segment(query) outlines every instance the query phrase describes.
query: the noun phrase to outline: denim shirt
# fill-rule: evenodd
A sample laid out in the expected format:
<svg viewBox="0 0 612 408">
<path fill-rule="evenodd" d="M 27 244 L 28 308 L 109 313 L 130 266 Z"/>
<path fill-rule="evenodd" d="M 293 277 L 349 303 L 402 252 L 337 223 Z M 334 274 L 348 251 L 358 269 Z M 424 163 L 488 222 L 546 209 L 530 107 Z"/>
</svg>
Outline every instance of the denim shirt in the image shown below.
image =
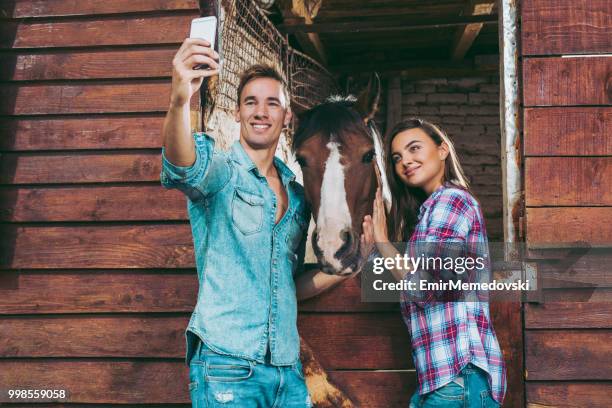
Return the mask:
<svg viewBox="0 0 612 408">
<path fill-rule="evenodd" d="M 279 366 L 296 364 L 299 356 L 299 338 L 297 328 L 297 305 L 294 278 L 303 264 L 305 246 L 310 213 L 305 201 L 303 187 L 295 181 L 295 176 L 281 160 L 275 157 L 274 162 L 288 196 L 288 208 L 279 222 L 275 225 L 276 196 L 240 143 L 236 142 L 229 152 L 214 150 L 214 139 L 202 133 L 195 133 L 196 161 L 191 167 L 175 166 L 167 160 L 162 148 L 162 162 L 161 183 L 167 188 L 177 188 L 186 194 L 193 238 L 199 286 L 197 303 L 186 330 L 187 347 L 186 360 L 188 365 L 198 338 L 215 352 Z"/>
</svg>

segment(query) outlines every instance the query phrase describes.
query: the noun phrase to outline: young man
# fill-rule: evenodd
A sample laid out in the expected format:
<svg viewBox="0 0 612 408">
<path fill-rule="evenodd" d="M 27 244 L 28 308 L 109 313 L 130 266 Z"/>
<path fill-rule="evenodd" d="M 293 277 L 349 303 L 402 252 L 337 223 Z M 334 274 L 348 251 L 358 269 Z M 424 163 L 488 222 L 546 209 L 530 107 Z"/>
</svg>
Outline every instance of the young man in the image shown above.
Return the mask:
<svg viewBox="0 0 612 408">
<path fill-rule="evenodd" d="M 282 130 L 291 120 L 288 92 L 280 75 L 273 68 L 257 65 L 248 69 L 240 79 L 235 120 L 240 123 L 240 140 L 227 152 L 217 151 L 211 138 L 202 133 L 190 134 L 189 100 L 206 78 L 218 74 L 218 57 L 205 40 L 186 39 L 174 57 L 170 108 L 164 121 L 161 180 L 164 187 L 181 189 L 187 196 L 199 282 L 198 300 L 187 329 L 187 362 L 190 366 L 190 389 L 193 405 L 220 404 L 241 407 L 259 406 L 308 407 L 309 399 L 299 359 L 299 338 L 296 325 L 297 309 L 296 292 L 301 299 L 313 296 L 343 279 L 316 271 L 304 272 L 294 281 L 294 277 L 302 265 L 310 216 L 302 189 L 287 166 L 274 155 Z M 193 70 L 195 65 L 206 65 L 209 69 Z"/>
</svg>

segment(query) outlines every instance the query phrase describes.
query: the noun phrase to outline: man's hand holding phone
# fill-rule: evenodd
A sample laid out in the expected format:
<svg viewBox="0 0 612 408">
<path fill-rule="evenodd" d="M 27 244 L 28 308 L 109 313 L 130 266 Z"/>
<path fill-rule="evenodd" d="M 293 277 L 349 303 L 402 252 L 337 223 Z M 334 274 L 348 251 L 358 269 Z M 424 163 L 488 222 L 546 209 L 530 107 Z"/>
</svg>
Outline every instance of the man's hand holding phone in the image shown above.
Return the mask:
<svg viewBox="0 0 612 408">
<path fill-rule="evenodd" d="M 193 94 L 199 90 L 205 78 L 217 75 L 219 71 L 219 55 L 212 49 L 209 41 L 198 38 L 186 38 L 180 48 L 174 57 L 173 62 L 171 104 L 175 106 L 182 106 L 188 103 Z"/>
</svg>

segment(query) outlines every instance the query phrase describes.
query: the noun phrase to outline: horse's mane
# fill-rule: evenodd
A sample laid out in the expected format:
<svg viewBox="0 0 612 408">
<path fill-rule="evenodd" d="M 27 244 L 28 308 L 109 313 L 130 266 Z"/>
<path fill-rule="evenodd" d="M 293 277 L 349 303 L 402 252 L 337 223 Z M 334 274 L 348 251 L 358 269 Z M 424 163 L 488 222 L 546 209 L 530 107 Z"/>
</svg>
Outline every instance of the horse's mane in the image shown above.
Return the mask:
<svg viewBox="0 0 612 408">
<path fill-rule="evenodd" d="M 337 96 L 335 95 L 328 98 L 325 102 L 310 109 L 299 115 L 299 124 L 293 137 L 292 146 L 293 152 L 309 138 L 315 134 L 320 133 L 343 140 L 346 134 L 351 133 L 360 133 L 366 135 L 370 134 L 364 123 L 362 116 L 355 107 L 357 99 L 353 95 L 345 96 Z"/>
</svg>

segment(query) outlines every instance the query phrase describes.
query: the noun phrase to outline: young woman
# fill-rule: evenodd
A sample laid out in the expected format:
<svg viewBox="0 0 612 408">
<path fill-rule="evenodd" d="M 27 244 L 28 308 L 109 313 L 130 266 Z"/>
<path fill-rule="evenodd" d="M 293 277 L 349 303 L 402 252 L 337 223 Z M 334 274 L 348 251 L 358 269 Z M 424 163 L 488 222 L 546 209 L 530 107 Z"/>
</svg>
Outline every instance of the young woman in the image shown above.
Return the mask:
<svg viewBox="0 0 612 408">
<path fill-rule="evenodd" d="M 418 244 L 427 243 L 428 252 L 433 246 L 437 255 L 444 257 L 446 250 L 462 245 L 472 255 L 487 247 L 487 237 L 482 213 L 478 202 L 471 193 L 452 143 L 442 130 L 430 122 L 418 119 L 412 119 L 399 123 L 390 133 L 386 147 L 387 173 L 393 199 L 391 210 L 387 221 L 380 189 L 375 200 L 373 215 L 365 217 L 363 226 L 364 232 L 362 239 L 366 245 L 375 244 L 382 257 L 395 258 L 399 252 L 391 242 L 407 242 L 407 252 L 414 256 L 414 249 Z M 487 301 L 441 301 L 433 296 L 409 297 L 405 291 L 402 295 L 402 314 L 412 337 L 413 358 L 418 378 L 418 389 L 411 399 L 410 408 L 429 407 L 497 407 L 502 404 L 506 389 L 506 377 L 503 356 L 491 322 Z M 421 275 L 409 269 L 392 269 L 392 274 L 399 280 Z"/>
</svg>

